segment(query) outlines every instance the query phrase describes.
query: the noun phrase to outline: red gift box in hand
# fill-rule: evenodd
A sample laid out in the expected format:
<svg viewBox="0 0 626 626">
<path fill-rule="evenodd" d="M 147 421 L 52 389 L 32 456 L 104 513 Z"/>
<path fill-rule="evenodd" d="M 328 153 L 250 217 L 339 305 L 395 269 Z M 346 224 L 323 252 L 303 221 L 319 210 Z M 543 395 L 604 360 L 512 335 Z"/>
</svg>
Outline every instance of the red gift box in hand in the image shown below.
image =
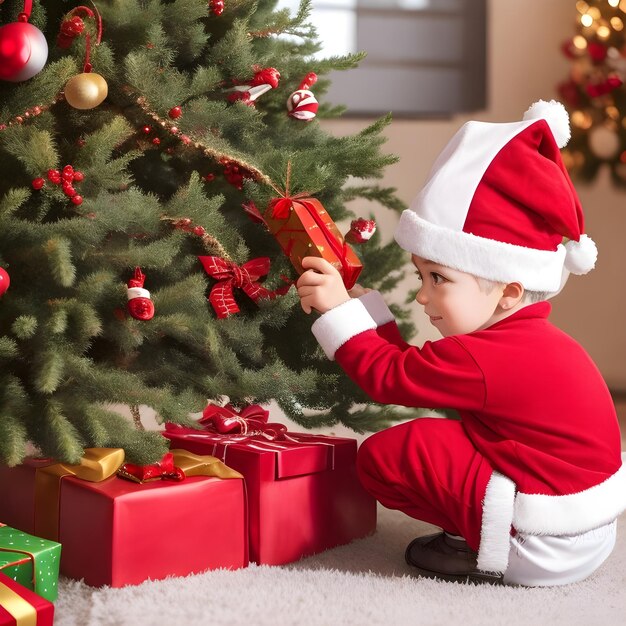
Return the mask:
<svg viewBox="0 0 626 626">
<path fill-rule="evenodd" d="M 352 289 L 363 267 L 358 257 L 349 245 L 322 204 L 314 198 L 296 195 L 292 197 L 273 198 L 264 216 L 264 221 L 299 274 L 303 274 L 302 259 L 307 256 L 317 256 L 325 259 L 338 270 L 347 289 Z"/>
</svg>

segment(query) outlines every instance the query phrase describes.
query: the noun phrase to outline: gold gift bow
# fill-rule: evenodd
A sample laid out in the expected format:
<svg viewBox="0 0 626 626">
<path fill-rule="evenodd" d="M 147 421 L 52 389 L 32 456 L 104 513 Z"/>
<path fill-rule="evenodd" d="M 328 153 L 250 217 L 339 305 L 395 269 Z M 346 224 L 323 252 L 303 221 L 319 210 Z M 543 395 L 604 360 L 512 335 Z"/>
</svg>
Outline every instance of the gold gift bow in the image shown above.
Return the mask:
<svg viewBox="0 0 626 626">
<path fill-rule="evenodd" d="M 36 626 L 37 622 L 37 612 L 34 606 L 33 606 L 16 592 L 4 584 L 0 582 L 0 606 L 4 609 L 15 619 L 17 626 Z"/>
<path fill-rule="evenodd" d="M 59 530 L 59 515 L 61 480 L 66 476 L 74 476 L 90 482 L 100 482 L 112 476 L 124 462 L 124 450 L 120 448 L 86 448 L 79 464 L 73 465 L 59 463 L 43 467 L 37 468 L 35 479 L 35 508 L 34 535 L 58 542 Z"/>
<path fill-rule="evenodd" d="M 232 478 L 243 478 L 242 474 L 229 467 L 216 457 L 207 455 L 197 455 L 186 450 L 182 449 L 174 449 L 170 450 L 174 456 L 174 465 L 181 468 L 184 472 L 186 476 L 195 476 L 200 475 L 225 479 Z"/>
<path fill-rule="evenodd" d="M 35 480 L 35 524 L 34 535 L 57 541 L 59 536 L 59 512 L 61 481 L 64 476 L 72 476 L 92 482 L 100 482 L 115 474 L 124 462 L 124 450 L 120 448 L 85 448 L 83 457 L 78 465 L 56 464 L 37 469 Z M 170 450 L 174 455 L 174 464 L 182 469 L 186 476 L 201 475 L 220 478 L 243 478 L 242 474 L 226 466 L 221 460 L 211 456 L 199 456 L 185 450 Z"/>
</svg>

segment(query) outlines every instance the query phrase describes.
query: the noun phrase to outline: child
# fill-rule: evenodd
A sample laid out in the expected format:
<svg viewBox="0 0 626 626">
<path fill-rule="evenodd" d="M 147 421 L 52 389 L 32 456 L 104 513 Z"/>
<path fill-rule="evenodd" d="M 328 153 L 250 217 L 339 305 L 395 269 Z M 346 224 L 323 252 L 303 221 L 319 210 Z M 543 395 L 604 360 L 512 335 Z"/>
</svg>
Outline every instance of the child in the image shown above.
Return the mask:
<svg viewBox="0 0 626 626">
<path fill-rule="evenodd" d="M 558 152 L 569 140 L 569 119 L 561 103 L 539 101 L 528 110 L 521 122 L 499 124 L 468 122 L 451 140 L 433 166 L 429 179 L 409 210 L 403 212 L 395 236 L 400 246 L 409 252 L 422 284 L 416 299 L 444 338 L 418 348 L 405 343 L 379 293 L 372 291 L 352 300 L 336 270 L 323 259 L 307 257 L 297 288 L 305 313 L 314 309 L 323 315 L 313 323 L 313 332 L 329 358 L 334 359 L 376 402 L 418 407 L 457 408 L 462 420 L 419 418 L 371 435 L 360 448 L 357 467 L 364 486 L 385 506 L 441 527 L 443 532 L 413 540 L 404 557 L 421 575 L 453 580 L 544 586 L 565 584 L 586 578 L 607 558 L 615 544 L 616 518 L 626 507 L 626 472 L 620 457 L 620 433 L 612 400 L 600 373 L 582 347 L 547 321 L 551 305 L 544 300 L 560 291 L 569 273 L 584 274 L 594 267 L 597 254 L 594 243 L 584 233 L 582 208 Z"/>
</svg>

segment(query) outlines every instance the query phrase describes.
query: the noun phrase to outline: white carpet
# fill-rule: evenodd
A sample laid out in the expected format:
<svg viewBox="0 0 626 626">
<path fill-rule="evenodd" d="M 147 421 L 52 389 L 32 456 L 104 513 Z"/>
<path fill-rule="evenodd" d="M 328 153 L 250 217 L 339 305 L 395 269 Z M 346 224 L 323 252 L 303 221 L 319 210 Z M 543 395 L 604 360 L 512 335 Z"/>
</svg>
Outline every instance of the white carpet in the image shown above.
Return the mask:
<svg viewBox="0 0 626 626">
<path fill-rule="evenodd" d="M 258 626 L 405 625 L 519 626 L 563 624 L 569 626 L 615 626 L 626 623 L 626 514 L 621 517 L 616 549 L 610 558 L 594 576 L 584 582 L 559 588 L 533 589 L 466 585 L 434 581 L 412 576 L 403 559 L 404 546 L 414 537 L 431 531 L 432 527 L 411 520 L 402 514 L 379 507 L 379 525 L 375 535 L 283 567 L 255 566 L 236 571 L 217 570 L 185 578 L 171 579 L 118 589 L 94 589 L 79 582 L 62 579 L 56 609 L 55 626 Z"/>
</svg>

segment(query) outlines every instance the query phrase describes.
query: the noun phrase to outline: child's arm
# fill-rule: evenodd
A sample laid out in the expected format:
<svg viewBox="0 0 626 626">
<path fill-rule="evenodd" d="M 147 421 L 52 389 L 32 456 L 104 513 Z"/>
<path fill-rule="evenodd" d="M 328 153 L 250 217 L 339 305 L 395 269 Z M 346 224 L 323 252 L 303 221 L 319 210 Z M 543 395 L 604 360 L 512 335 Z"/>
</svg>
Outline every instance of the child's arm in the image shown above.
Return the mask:
<svg viewBox="0 0 626 626">
<path fill-rule="evenodd" d="M 310 268 L 298 281 L 297 286 L 304 311 L 309 312 L 314 308 L 323 314 L 313 325 L 313 333 L 330 359 L 335 359 L 352 379 L 376 402 L 411 406 L 452 407 L 462 410 L 475 410 L 483 407 L 485 396 L 483 374 L 462 344 L 454 339 L 443 340 L 433 343 L 427 342 L 422 349 L 413 346 L 401 347 L 376 332 L 377 324 L 361 299 L 351 299 L 336 269 L 324 260 L 316 258 L 303 259 L 303 266 Z"/>
<path fill-rule="evenodd" d="M 377 332 L 380 336 L 393 343 L 404 350 L 410 346 L 402 337 L 396 323 L 393 315 L 379 292 L 364 288 L 357 284 L 348 293 L 337 271 L 332 265 L 323 259 L 316 257 L 307 257 L 302 260 L 302 266 L 307 270 L 297 282 L 298 294 L 301 299 L 301 306 L 306 313 L 310 313 L 313 308 L 322 314 L 333 308 L 356 297 L 361 301 L 376 324 Z"/>
</svg>

